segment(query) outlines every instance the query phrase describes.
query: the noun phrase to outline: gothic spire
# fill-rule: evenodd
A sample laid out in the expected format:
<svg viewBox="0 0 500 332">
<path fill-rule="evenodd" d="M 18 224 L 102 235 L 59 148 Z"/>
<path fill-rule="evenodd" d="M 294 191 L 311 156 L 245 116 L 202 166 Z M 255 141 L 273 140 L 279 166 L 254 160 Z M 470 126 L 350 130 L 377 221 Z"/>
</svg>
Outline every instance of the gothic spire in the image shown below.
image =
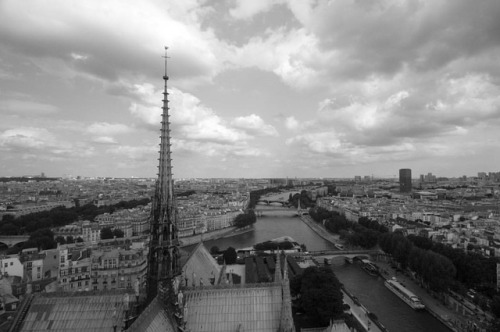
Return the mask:
<svg viewBox="0 0 500 332">
<path fill-rule="evenodd" d="M 281 266 L 280 257 L 281 253 L 280 253 L 279 249 L 278 249 L 276 261 L 275 267 L 275 271 L 274 282 L 277 283 L 281 283 L 282 276 L 281 273 Z"/>
<path fill-rule="evenodd" d="M 148 279 L 147 283 L 148 293 L 148 299 L 152 300 L 159 291 L 161 298 L 168 296 L 172 282 L 172 279 L 180 274 L 178 243 L 177 224 L 177 212 L 173 187 L 172 161 L 170 148 L 171 144 L 168 97 L 167 83 L 169 78 L 167 74 L 167 47 L 165 47 L 165 73 L 163 77 L 164 83 L 163 100 L 161 120 L 159 162 L 155 192 L 152 201 L 150 220 L 151 239 L 148 266 Z"/>
<path fill-rule="evenodd" d="M 292 315 L 290 287 L 289 283 L 288 274 L 287 257 L 285 254 L 284 259 L 283 275 L 282 286 L 282 304 L 280 321 L 279 332 L 295 332 L 295 329 Z"/>
</svg>

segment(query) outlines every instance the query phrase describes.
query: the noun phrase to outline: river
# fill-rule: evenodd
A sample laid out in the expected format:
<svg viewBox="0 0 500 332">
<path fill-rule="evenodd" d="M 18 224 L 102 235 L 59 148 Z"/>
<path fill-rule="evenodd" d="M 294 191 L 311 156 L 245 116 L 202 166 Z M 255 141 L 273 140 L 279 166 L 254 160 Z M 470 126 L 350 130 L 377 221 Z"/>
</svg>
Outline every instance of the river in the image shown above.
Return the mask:
<svg viewBox="0 0 500 332">
<path fill-rule="evenodd" d="M 418 312 L 412 309 L 384 286 L 382 278 L 370 276 L 357 265 L 343 265 L 331 267 L 338 278 L 352 294 L 356 296 L 365 307 L 376 315 L 381 323 L 391 332 L 399 331 L 412 332 L 424 331 L 443 332 L 449 332 L 449 329 L 442 324 L 426 311 Z M 292 237 L 300 244 L 305 244 L 308 251 L 318 251 L 326 249 L 334 249 L 334 245 L 319 236 L 297 217 L 292 209 L 288 211 L 279 207 L 275 208 L 275 213 L 271 213 L 269 206 L 257 206 L 257 210 L 262 210 L 263 216 L 257 219 L 252 231 L 232 237 L 208 241 L 204 243 L 209 250 L 213 245 L 223 250 L 228 247 L 241 248 L 248 247 L 260 242 L 287 235 Z M 282 196 L 288 198 L 288 192 Z M 266 216 L 266 210 L 270 211 Z"/>
</svg>

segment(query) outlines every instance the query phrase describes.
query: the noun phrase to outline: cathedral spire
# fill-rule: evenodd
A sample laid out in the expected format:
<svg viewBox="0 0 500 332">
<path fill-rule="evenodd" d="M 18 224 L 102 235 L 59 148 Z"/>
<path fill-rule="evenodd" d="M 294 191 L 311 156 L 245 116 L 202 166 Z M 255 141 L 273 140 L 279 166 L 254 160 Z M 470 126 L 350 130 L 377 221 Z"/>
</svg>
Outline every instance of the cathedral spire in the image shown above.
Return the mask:
<svg viewBox="0 0 500 332">
<path fill-rule="evenodd" d="M 291 304 L 291 298 L 289 281 L 288 274 L 287 257 L 285 254 L 284 259 L 283 275 L 282 286 L 282 304 L 280 321 L 280 325 L 278 331 L 281 332 L 295 332 L 295 330 L 292 313 Z"/>
<path fill-rule="evenodd" d="M 163 100 L 161 120 L 159 162 L 155 192 L 152 201 L 152 205 L 150 219 L 151 240 L 148 261 L 148 278 L 147 282 L 148 300 L 151 301 L 159 292 L 164 301 L 169 295 L 172 282 L 174 277 L 180 275 L 177 223 L 177 212 L 173 187 L 173 181 L 171 151 L 170 121 L 168 93 L 167 84 L 169 78 L 167 72 L 167 47 L 165 47 L 165 73 L 163 77 L 164 83 Z"/>
<path fill-rule="evenodd" d="M 275 271 L 274 282 L 277 283 L 281 283 L 282 278 L 281 271 L 281 266 L 280 257 L 281 253 L 280 253 L 279 249 L 278 249 L 276 261 L 275 267 Z"/>
</svg>

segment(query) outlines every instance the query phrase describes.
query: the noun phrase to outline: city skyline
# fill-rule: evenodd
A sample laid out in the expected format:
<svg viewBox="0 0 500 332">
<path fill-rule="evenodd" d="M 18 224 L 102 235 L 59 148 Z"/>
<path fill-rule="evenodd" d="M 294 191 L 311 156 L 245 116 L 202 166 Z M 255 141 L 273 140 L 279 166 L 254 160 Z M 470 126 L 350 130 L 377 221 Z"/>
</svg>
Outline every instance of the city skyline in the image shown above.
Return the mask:
<svg viewBox="0 0 500 332">
<path fill-rule="evenodd" d="M 499 143 L 500 111 L 499 25 L 500 3 L 488 0 L 479 4 L 468 1 L 396 2 L 384 1 L 374 4 L 355 1 L 192 1 L 105 1 L 72 2 L 68 1 L 1 1 L 0 9 L 0 177 L 45 173 L 47 177 L 68 175 L 155 178 L 162 103 L 163 47 L 169 46 L 169 85 L 172 128 L 174 178 L 275 178 L 352 177 L 359 175 L 394 178 L 400 168 L 411 168 L 414 175 L 431 173 L 453 177 L 499 171 L 492 166 L 500 163 Z"/>
</svg>

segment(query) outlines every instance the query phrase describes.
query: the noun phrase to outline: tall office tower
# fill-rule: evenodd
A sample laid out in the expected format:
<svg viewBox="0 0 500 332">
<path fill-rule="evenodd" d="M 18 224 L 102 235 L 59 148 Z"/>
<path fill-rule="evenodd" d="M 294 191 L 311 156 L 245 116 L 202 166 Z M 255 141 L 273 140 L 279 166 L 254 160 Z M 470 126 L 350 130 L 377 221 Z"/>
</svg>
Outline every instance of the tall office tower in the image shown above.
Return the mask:
<svg viewBox="0 0 500 332">
<path fill-rule="evenodd" d="M 179 247 L 177 225 L 177 209 L 173 190 L 172 163 L 170 147 L 171 145 L 167 83 L 168 79 L 167 72 L 167 56 L 165 47 L 165 67 L 163 101 L 160 138 L 160 144 L 158 174 L 155 191 L 152 201 L 152 205 L 150 219 L 150 248 L 148 260 L 147 292 L 148 302 L 152 301 L 156 295 L 167 305 L 172 301 L 171 297 L 175 296 L 175 292 L 172 288 L 176 277 L 181 274 L 181 269 L 179 259 Z"/>
<path fill-rule="evenodd" d="M 411 169 L 400 169 L 399 172 L 399 176 L 400 192 L 411 192 L 412 188 L 412 184 Z"/>
</svg>

